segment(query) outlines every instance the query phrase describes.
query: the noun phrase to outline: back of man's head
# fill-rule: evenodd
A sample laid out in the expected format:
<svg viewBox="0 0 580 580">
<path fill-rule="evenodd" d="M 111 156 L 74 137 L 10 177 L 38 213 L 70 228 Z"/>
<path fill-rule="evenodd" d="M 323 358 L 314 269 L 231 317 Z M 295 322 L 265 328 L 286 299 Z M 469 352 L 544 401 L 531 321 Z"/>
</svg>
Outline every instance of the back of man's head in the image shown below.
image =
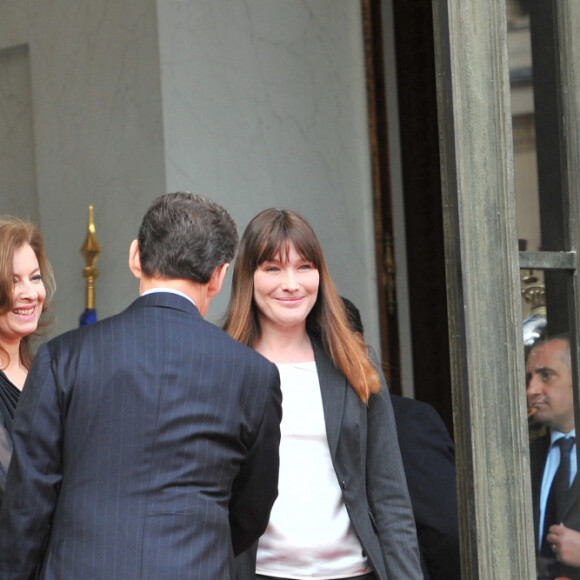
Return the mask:
<svg viewBox="0 0 580 580">
<path fill-rule="evenodd" d="M 152 202 L 143 219 L 139 230 L 138 241 L 140 264 L 143 274 L 150 278 L 185 279 L 204 284 L 208 283 L 216 267 L 231 261 L 234 257 L 238 241 L 237 229 L 234 221 L 225 209 L 207 197 L 185 192 L 165 194 Z"/>
<path fill-rule="evenodd" d="M 353 332 L 358 333 L 362 336 L 364 335 L 364 329 L 359 309 L 355 305 L 354 303 L 347 298 L 341 295 L 341 298 L 345 307 L 347 317 L 347 321 L 350 327 Z"/>
</svg>

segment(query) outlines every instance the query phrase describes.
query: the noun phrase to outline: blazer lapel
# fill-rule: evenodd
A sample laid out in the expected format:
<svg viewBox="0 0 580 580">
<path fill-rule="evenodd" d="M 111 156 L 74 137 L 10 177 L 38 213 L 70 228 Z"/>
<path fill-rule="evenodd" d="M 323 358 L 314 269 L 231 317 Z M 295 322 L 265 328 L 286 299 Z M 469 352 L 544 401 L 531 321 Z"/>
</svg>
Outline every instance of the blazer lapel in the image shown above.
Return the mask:
<svg viewBox="0 0 580 580">
<path fill-rule="evenodd" d="M 313 348 L 321 392 L 327 435 L 331 456 L 335 456 L 339 438 L 346 396 L 348 385 L 345 377 L 338 371 L 324 351 L 319 338 L 314 335 L 310 335 Z"/>
</svg>

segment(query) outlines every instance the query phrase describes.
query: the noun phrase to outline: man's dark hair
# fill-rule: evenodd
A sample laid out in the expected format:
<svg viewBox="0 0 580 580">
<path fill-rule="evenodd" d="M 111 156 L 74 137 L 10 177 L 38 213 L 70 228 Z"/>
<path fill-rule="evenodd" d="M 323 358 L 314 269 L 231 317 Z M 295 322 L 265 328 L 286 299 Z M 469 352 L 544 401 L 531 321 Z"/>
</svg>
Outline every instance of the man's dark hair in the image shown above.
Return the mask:
<svg viewBox="0 0 580 580">
<path fill-rule="evenodd" d="M 530 352 L 539 346 L 542 346 L 553 341 L 558 340 L 562 340 L 568 343 L 568 348 L 571 349 L 571 338 L 569 332 L 561 332 L 563 333 L 551 334 L 544 334 L 540 339 L 536 340 L 530 348 Z"/>
<path fill-rule="evenodd" d="M 148 278 L 159 277 L 173 279 L 186 279 L 205 284 L 209 281 L 215 268 L 231 261 L 234 257 L 238 241 L 237 229 L 234 221 L 225 209 L 207 197 L 185 192 L 177 192 L 159 196 L 149 207 L 142 221 L 138 236 L 138 242 L 141 270 Z"/>
<path fill-rule="evenodd" d="M 364 329 L 359 309 L 354 305 L 354 303 L 345 297 L 341 296 L 341 298 L 345 307 L 348 322 L 353 332 L 357 332 L 364 336 Z"/>
</svg>

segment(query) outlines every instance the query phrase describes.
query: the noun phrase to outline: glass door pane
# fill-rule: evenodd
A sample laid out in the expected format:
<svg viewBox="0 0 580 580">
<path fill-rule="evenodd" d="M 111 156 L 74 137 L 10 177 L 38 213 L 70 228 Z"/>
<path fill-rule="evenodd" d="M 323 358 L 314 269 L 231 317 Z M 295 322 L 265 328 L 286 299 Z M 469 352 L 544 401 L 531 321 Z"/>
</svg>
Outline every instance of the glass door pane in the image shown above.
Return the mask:
<svg viewBox="0 0 580 580">
<path fill-rule="evenodd" d="M 572 329 L 562 325 L 560 312 L 556 313 L 556 322 L 552 322 L 552 313 L 546 306 L 544 300 L 544 284 L 534 271 L 522 272 L 522 297 L 529 307 L 529 312 L 523 322 L 530 454 L 532 498 L 538 580 L 553 580 L 557 578 L 580 578 L 580 530 L 580 511 L 577 475 L 577 449 L 575 443 L 574 394 L 571 346 L 575 344 Z M 572 273 L 558 272 L 564 283 L 563 296 L 571 296 Z M 568 300 L 561 308 L 570 312 L 574 306 Z"/>
</svg>

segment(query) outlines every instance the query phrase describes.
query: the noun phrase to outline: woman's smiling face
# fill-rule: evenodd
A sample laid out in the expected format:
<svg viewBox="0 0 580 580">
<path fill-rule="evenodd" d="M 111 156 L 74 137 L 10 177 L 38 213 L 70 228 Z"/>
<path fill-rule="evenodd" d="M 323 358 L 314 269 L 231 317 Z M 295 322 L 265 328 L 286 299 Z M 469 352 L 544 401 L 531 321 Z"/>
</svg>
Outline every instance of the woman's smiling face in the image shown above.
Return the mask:
<svg viewBox="0 0 580 580">
<path fill-rule="evenodd" d="M 283 257 L 280 253 L 271 260 L 266 261 L 259 265 L 254 274 L 254 298 L 258 311 L 262 333 L 270 326 L 279 329 L 293 327 L 300 325 L 305 327 L 307 317 L 317 301 L 319 285 L 319 273 L 312 262 L 301 257 L 292 242 L 288 242 L 288 250 Z"/>
<path fill-rule="evenodd" d="M 0 315 L 0 342 L 7 344 L 12 343 L 17 343 L 23 338 L 35 332 L 42 312 L 46 294 L 45 287 L 42 278 L 38 261 L 33 249 L 29 244 L 25 244 L 14 251 L 13 264 L 13 297 L 11 309 Z"/>
</svg>

